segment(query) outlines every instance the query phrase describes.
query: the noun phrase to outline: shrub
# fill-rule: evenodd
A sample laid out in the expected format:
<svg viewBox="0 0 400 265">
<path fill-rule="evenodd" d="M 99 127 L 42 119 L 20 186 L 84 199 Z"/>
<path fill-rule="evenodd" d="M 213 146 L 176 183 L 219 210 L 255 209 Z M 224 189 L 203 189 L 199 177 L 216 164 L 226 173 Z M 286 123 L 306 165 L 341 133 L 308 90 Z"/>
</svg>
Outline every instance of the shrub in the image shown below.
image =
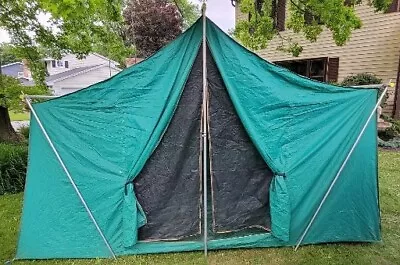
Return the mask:
<svg viewBox="0 0 400 265">
<path fill-rule="evenodd" d="M 388 128 L 384 131 L 382 132 L 378 132 L 379 138 L 380 138 L 385 141 L 388 141 L 395 138 L 400 138 L 400 120 L 396 120 L 388 116 L 384 115 L 382 115 L 382 118 L 386 121 L 392 123 L 392 126 Z"/>
<path fill-rule="evenodd" d="M 359 73 L 361 74 L 352 75 L 345 78 L 344 79 L 341 84 L 343 86 L 357 86 L 364 85 L 377 84 L 381 84 L 382 80 L 383 79 L 380 79 L 373 74 L 369 73 Z"/>
<path fill-rule="evenodd" d="M 18 144 L 10 144 L 0 143 L 0 195 L 7 193 L 15 193 L 23 191 L 25 183 L 25 179 L 27 164 L 28 149 L 26 145 Z"/>
<path fill-rule="evenodd" d="M 400 147 L 400 138 L 394 138 L 388 141 L 385 141 L 379 138 L 378 139 L 378 146 L 384 148 L 395 149 L 399 149 Z"/>
<path fill-rule="evenodd" d="M 29 138 L 29 126 L 23 126 L 25 127 L 21 127 L 19 131 L 20 134 L 23 135 L 26 140 L 30 139 Z"/>
<path fill-rule="evenodd" d="M 383 80 L 370 73 L 359 73 L 361 74 L 357 74 L 349 76 L 348 76 L 342 81 L 341 85 L 344 86 L 355 86 L 370 85 L 381 84 Z M 386 93 L 385 97 L 383 98 L 381 103 L 380 105 L 382 108 L 385 107 L 386 102 L 390 94 Z M 379 88 L 379 95 L 384 92 L 384 87 Z"/>
</svg>

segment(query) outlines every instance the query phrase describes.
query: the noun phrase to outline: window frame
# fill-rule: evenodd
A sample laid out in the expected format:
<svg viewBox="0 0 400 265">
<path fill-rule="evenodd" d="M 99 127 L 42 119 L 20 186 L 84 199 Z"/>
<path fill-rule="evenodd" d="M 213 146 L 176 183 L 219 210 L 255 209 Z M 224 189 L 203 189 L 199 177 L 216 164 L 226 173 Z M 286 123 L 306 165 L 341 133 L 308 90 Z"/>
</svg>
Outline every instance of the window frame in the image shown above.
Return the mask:
<svg viewBox="0 0 400 265">
<path fill-rule="evenodd" d="M 273 28 L 279 31 L 283 31 L 287 28 L 285 28 L 286 22 L 286 12 L 287 0 L 272 0 L 271 12 L 270 16 L 273 21 Z M 255 8 L 258 13 L 262 14 L 262 9 L 263 1 L 261 0 L 256 0 L 255 3 Z M 252 17 L 250 13 L 248 15 L 248 21 L 250 21 Z"/>
<path fill-rule="evenodd" d="M 300 75 L 310 79 L 322 82 L 328 82 L 329 80 L 328 75 L 328 71 L 329 57 L 316 57 L 314 58 L 309 58 L 301 59 L 289 60 L 275 61 L 274 64 L 275 64 L 290 70 L 286 65 L 290 64 L 299 63 L 305 63 L 306 67 L 305 71 L 305 75 L 294 71 L 292 71 Z M 314 62 L 319 62 L 323 61 L 323 70 L 322 68 L 323 74 L 321 75 L 312 75 L 311 70 L 311 68 Z"/>
<path fill-rule="evenodd" d="M 69 67 L 65 67 L 65 63 L 66 61 L 68 65 L 68 61 L 58 60 L 51 60 L 51 68 L 55 69 L 60 68 L 67 68 Z"/>
<path fill-rule="evenodd" d="M 64 68 L 64 61 L 60 60 L 56 60 L 56 68 Z"/>
<path fill-rule="evenodd" d="M 389 8 L 384 12 L 388 14 L 389 13 L 395 13 L 400 12 L 400 0 L 393 0 L 389 7 Z"/>
</svg>

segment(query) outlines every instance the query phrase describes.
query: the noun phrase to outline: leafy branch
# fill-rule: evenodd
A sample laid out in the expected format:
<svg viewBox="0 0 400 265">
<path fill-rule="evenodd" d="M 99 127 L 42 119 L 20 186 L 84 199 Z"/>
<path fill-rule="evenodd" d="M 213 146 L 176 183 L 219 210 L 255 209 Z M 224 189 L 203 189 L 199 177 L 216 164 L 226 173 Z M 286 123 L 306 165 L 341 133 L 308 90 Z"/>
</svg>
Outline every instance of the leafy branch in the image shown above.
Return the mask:
<svg viewBox="0 0 400 265">
<path fill-rule="evenodd" d="M 338 46 L 344 45 L 350 38 L 353 31 L 361 27 L 362 23 L 355 11 L 355 6 L 365 2 L 374 8 L 376 12 L 387 10 L 392 1 L 390 0 L 290 0 L 288 3 L 286 28 L 303 36 L 308 41 L 315 42 L 324 29 L 331 31 L 333 39 Z M 261 10 L 256 6 L 254 0 L 242 0 L 237 3 L 241 12 L 248 15 L 250 19 L 237 22 L 233 35 L 243 44 L 249 48 L 255 50 L 264 49 L 273 38 L 277 37 L 281 39 L 281 44 L 278 49 L 291 53 L 296 57 L 301 53 L 302 47 L 298 43 L 294 42 L 289 38 L 285 38 L 276 28 L 274 24 L 274 20 L 279 19 L 279 14 L 271 14 L 273 1 L 277 4 L 278 0 L 261 0 L 262 6 Z"/>
</svg>

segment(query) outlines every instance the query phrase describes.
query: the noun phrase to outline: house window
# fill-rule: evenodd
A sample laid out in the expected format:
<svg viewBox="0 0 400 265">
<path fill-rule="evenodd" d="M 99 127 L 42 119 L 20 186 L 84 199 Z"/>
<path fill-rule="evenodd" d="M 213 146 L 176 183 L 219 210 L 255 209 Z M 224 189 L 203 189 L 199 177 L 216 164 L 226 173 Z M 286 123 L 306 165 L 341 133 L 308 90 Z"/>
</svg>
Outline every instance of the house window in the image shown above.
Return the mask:
<svg viewBox="0 0 400 265">
<path fill-rule="evenodd" d="M 66 68 L 70 67 L 68 65 L 68 61 L 56 60 L 52 60 L 52 68 Z"/>
<path fill-rule="evenodd" d="M 263 1 L 261 0 L 256 0 L 255 3 L 256 19 L 257 17 L 257 13 L 260 14 L 262 14 L 262 7 Z M 252 17 L 251 13 L 249 13 L 248 16 L 248 20 L 250 21 Z"/>
<path fill-rule="evenodd" d="M 338 76 L 339 58 L 331 58 L 326 57 L 322 58 L 317 58 L 300 60 L 280 61 L 274 63 L 288 69 L 298 74 L 318 81 L 325 82 L 337 82 Z"/>
<path fill-rule="evenodd" d="M 344 3 L 344 5 L 350 7 L 354 7 L 354 1 L 352 0 L 345 0 Z"/>
<path fill-rule="evenodd" d="M 271 12 L 270 16 L 273 20 L 274 26 L 274 28 L 280 31 L 284 31 L 285 29 L 286 6 L 286 1 L 288 0 L 272 0 Z M 262 0 L 256 0 L 255 3 L 255 8 L 257 13 L 262 14 L 262 6 L 264 1 Z M 252 17 L 251 18 L 251 14 L 248 15 L 248 20 L 250 21 Z"/>
<path fill-rule="evenodd" d="M 386 12 L 387 13 L 400 12 L 400 0 L 393 0 L 391 4 Z"/>
<path fill-rule="evenodd" d="M 255 3 L 255 7 L 257 12 L 261 14 L 262 12 L 262 10 L 263 0 L 256 0 Z"/>
</svg>

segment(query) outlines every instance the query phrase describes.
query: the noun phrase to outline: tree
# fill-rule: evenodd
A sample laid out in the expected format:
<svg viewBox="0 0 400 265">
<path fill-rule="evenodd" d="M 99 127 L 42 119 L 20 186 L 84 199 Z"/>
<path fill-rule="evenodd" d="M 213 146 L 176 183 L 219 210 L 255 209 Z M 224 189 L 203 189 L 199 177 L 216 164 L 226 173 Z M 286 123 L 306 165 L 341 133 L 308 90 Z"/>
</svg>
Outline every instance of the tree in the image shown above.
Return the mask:
<svg viewBox="0 0 400 265">
<path fill-rule="evenodd" d="M 0 89 L 1 87 L 0 94 L 0 142 L 9 141 L 15 141 L 19 140 L 18 136 L 15 132 L 11 124 L 10 119 L 8 112 L 8 109 L 10 105 L 10 98 L 14 99 L 19 97 L 13 97 L 13 94 L 17 91 L 22 87 L 19 81 L 11 77 L 6 76 L 1 74 L 1 69 L 0 72 Z"/>
<path fill-rule="evenodd" d="M 45 92 L 42 88 L 38 87 L 26 87 L 22 86 L 18 79 L 8 76 L 0 74 L 0 137 L 0 142 L 18 141 L 20 138 L 16 133 L 12 127 L 9 115 L 9 109 L 13 109 L 15 111 L 23 111 L 24 107 L 23 103 L 21 99 L 21 92 L 24 93 L 41 94 Z"/>
<path fill-rule="evenodd" d="M 73 53 L 82 58 L 101 44 L 103 50 L 121 57 L 128 53 L 121 35 L 123 25 L 122 8 L 123 0 L 47 0 L 0 0 L 0 28 L 4 29 L 10 34 L 11 42 L 14 47 L 15 54 L 20 58 L 26 58 L 36 84 L 45 92 L 45 72 L 43 60 L 44 50 L 53 58 L 61 58 L 64 53 Z M 16 91 L 22 87 L 15 88 L 17 84 L 6 77 L 4 82 L 0 83 L 0 89 L 3 93 L 2 97 L 8 100 L 11 95 L 16 96 L 16 93 L 9 93 L 9 91 Z M 0 127 L 0 135 L 6 135 L 4 128 L 10 127 L 8 112 L 3 109 L 8 108 L 12 105 L 2 103 L 1 108 L 3 115 L 0 115 L 0 124 L 7 124 Z M 43 18 L 46 18 L 47 22 L 43 24 Z"/>
<path fill-rule="evenodd" d="M 172 2 L 176 5 L 182 17 L 184 30 L 188 28 L 199 18 L 201 13 L 200 12 L 199 6 L 186 0 L 173 0 Z"/>
<path fill-rule="evenodd" d="M 355 12 L 354 6 L 365 1 L 374 7 L 376 11 L 384 11 L 388 9 L 392 0 L 287 0 L 289 7 L 289 18 L 286 24 L 287 28 L 292 30 L 296 33 L 303 34 L 306 39 L 314 43 L 322 31 L 324 27 L 331 31 L 333 39 L 338 46 L 344 45 L 351 35 L 352 31 L 361 27 L 362 23 L 360 19 Z M 234 31 L 234 35 L 238 40 L 251 49 L 256 50 L 266 48 L 269 41 L 277 35 L 282 38 L 282 44 L 279 49 L 292 53 L 296 57 L 302 52 L 302 47 L 297 43 L 281 35 L 276 23 L 279 15 L 276 11 L 279 0 L 241 0 L 237 1 L 241 12 L 249 14 L 249 21 L 246 20 L 238 22 Z"/>
<path fill-rule="evenodd" d="M 12 63 L 21 61 L 22 60 L 15 55 L 14 47 L 10 44 L 6 43 L 2 43 L 1 45 L 0 43 L 0 49 L 1 65 L 4 65 Z"/>
<path fill-rule="evenodd" d="M 154 53 L 169 42 L 177 37 L 183 30 L 196 20 L 199 15 L 199 11 L 197 5 L 191 4 L 186 0 L 177 0 L 173 1 L 165 0 L 130 0 L 127 5 L 123 13 L 125 19 L 127 40 L 136 47 L 138 53 L 137 55 L 141 57 L 147 57 Z"/>
<path fill-rule="evenodd" d="M 88 0 L 84 1 L 76 0 L 20 0 L 16 1 L 0 0 L 0 27 L 6 30 L 10 35 L 13 44 L 16 48 L 19 56 L 27 59 L 36 82 L 43 84 L 44 78 L 44 65 L 41 61 L 43 54 L 40 53 L 39 47 L 48 51 L 52 57 L 59 58 L 66 53 L 74 53 L 79 57 L 83 57 L 93 50 L 98 43 L 102 43 L 104 50 L 113 50 L 116 55 L 117 53 L 124 54 L 125 49 L 123 38 L 119 35 L 123 26 L 122 9 L 123 0 Z M 46 23 L 41 22 L 41 17 L 47 19 Z"/>
</svg>

